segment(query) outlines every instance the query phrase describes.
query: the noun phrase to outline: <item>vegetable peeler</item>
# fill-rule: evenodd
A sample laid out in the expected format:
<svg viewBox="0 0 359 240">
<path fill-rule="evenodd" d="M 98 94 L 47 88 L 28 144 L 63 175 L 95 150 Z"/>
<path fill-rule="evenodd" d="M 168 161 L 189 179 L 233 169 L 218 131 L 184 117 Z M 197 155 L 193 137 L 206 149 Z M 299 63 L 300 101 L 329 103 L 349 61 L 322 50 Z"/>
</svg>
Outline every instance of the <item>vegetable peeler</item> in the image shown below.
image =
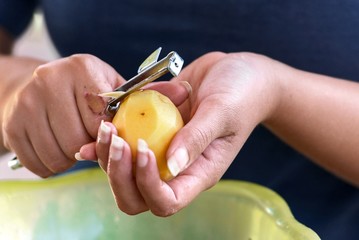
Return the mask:
<svg viewBox="0 0 359 240">
<path fill-rule="evenodd" d="M 120 104 L 127 96 L 136 91 L 147 84 L 155 80 L 169 72 L 176 77 L 180 72 L 183 66 L 184 61 L 176 52 L 172 51 L 165 57 L 158 61 L 158 59 L 162 49 L 160 46 L 159 48 L 149 55 L 143 63 L 138 67 L 137 75 L 133 77 L 125 83 L 116 89 L 112 92 L 102 93 L 98 95 L 104 97 L 110 97 L 105 110 L 105 114 L 111 117 L 115 115 L 118 109 Z M 16 156 L 7 162 L 10 169 L 15 170 L 23 166 Z"/>
<path fill-rule="evenodd" d="M 158 61 L 159 56 L 162 48 L 160 47 L 155 51 L 139 66 L 138 70 L 138 74 L 129 80 L 121 86 L 115 89 L 114 92 L 111 92 L 99 94 L 99 96 L 112 98 L 107 104 L 106 111 L 105 109 L 107 115 L 113 117 L 117 111 L 119 107 L 120 102 L 133 92 L 138 90 L 142 87 L 169 72 L 174 76 L 178 76 L 182 68 L 184 62 L 182 58 L 174 51 L 170 52 L 167 56 L 162 59 Z"/>
</svg>

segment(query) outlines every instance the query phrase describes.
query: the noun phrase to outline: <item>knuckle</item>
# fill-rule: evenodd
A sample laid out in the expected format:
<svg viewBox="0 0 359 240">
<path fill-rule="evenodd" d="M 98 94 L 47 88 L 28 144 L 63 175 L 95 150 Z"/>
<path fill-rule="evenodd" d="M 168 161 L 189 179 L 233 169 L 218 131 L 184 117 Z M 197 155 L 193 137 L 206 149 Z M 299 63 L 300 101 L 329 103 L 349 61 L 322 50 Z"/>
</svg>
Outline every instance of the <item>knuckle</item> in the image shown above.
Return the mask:
<svg viewBox="0 0 359 240">
<path fill-rule="evenodd" d="M 98 58 L 92 55 L 88 54 L 73 54 L 75 55 L 71 55 L 68 59 L 69 64 L 70 64 L 76 67 L 76 66 L 80 66 L 81 68 L 86 69 L 90 71 L 96 63 L 97 61 L 98 63 Z"/>
<path fill-rule="evenodd" d="M 13 146 L 16 146 L 17 144 L 17 140 L 22 138 L 24 136 L 20 135 L 23 134 L 19 131 L 18 126 L 15 125 L 17 124 L 10 124 L 4 123 L 2 129 L 3 133 L 2 134 L 2 140 L 5 148 L 14 151 Z"/>
<path fill-rule="evenodd" d="M 49 63 L 40 65 L 34 71 L 32 76 L 32 80 L 30 86 L 34 86 L 34 87 L 47 89 L 54 80 L 58 78 L 58 73 L 60 72 L 64 72 L 59 68 L 61 68 L 61 64 L 63 60 L 60 60 Z"/>
<path fill-rule="evenodd" d="M 28 86 L 28 92 L 32 93 L 31 90 L 35 89 L 35 90 L 39 89 L 45 92 L 51 90 L 52 88 L 53 83 L 57 78 L 57 73 L 62 71 L 58 70 L 54 70 L 57 69 L 54 65 L 50 63 L 51 64 L 44 64 L 37 67 L 33 73 L 32 80 Z"/>
<path fill-rule="evenodd" d="M 17 136 L 18 132 L 15 127 L 14 124 L 9 124 L 11 123 L 11 119 L 9 118 L 7 119 L 5 119 L 2 125 L 3 135 L 4 142 L 9 142 L 7 141 Z"/>
<path fill-rule="evenodd" d="M 197 149 L 201 150 L 201 151 L 205 149 L 207 147 L 208 143 L 210 143 L 212 138 L 212 134 L 210 130 L 208 129 L 207 131 L 203 129 L 199 128 L 193 128 L 192 132 L 193 136 L 194 137 L 192 138 L 196 140 L 190 144 Z"/>
<path fill-rule="evenodd" d="M 61 159 L 63 160 L 54 161 L 50 161 L 46 163 L 47 167 L 53 172 L 55 173 L 59 173 L 63 172 L 67 170 L 75 164 L 75 162 L 68 159 Z"/>
<path fill-rule="evenodd" d="M 14 111 L 14 113 L 17 117 L 19 113 L 19 109 L 21 109 L 21 114 L 23 115 L 27 115 L 33 111 L 37 106 L 36 101 L 37 100 L 36 97 L 34 97 L 31 91 L 30 86 L 19 93 L 18 98 L 16 114 Z"/>
<path fill-rule="evenodd" d="M 96 57 L 90 54 L 80 53 L 78 54 L 74 54 L 69 57 L 69 60 L 77 62 L 82 63 L 90 59 L 92 59 L 96 58 Z"/>
<path fill-rule="evenodd" d="M 238 52 L 236 53 L 231 53 L 227 55 L 229 60 L 230 59 L 237 61 L 248 62 L 249 62 L 254 60 L 257 56 L 258 55 L 250 52 Z"/>
<path fill-rule="evenodd" d="M 53 172 L 47 167 L 41 164 L 39 164 L 39 159 L 33 158 L 26 155 L 27 157 L 22 156 L 18 154 L 17 153 L 18 159 L 18 160 L 21 164 L 21 165 L 25 167 L 30 171 L 38 176 L 42 178 L 47 178 L 55 174 Z"/>
<path fill-rule="evenodd" d="M 36 68 L 33 73 L 33 78 L 39 78 L 39 76 L 41 76 L 45 74 L 49 71 L 49 68 L 47 64 L 42 64 L 44 65 L 40 65 L 37 67 Z"/>
<path fill-rule="evenodd" d="M 227 54 L 223 52 L 219 51 L 213 51 L 215 52 L 210 52 L 203 55 L 203 58 L 208 58 L 206 57 L 214 59 L 219 59 L 225 56 L 227 56 Z"/>
<path fill-rule="evenodd" d="M 4 133 L 3 136 L 2 140 L 3 146 L 7 149 L 11 151 L 13 151 L 11 147 L 11 145 L 9 141 L 8 137 L 6 133 Z"/>
</svg>

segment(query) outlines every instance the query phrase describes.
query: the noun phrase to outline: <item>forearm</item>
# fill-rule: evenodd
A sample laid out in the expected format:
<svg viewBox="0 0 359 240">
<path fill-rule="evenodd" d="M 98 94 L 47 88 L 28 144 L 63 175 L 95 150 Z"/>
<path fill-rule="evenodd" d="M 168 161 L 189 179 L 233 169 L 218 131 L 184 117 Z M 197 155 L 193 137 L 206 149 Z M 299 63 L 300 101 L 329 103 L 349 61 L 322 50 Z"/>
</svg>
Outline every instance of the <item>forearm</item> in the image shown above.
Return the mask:
<svg viewBox="0 0 359 240">
<path fill-rule="evenodd" d="M 359 121 L 359 84 L 348 81 L 310 73 L 289 68 L 280 76 L 281 94 L 278 106 L 269 119 L 263 124 L 286 142 L 323 167 L 343 178 L 359 186 L 359 129 L 358 125 Z"/>
<path fill-rule="evenodd" d="M 26 83 L 31 80 L 32 74 L 36 67 L 43 63 L 42 61 L 34 59 L 28 58 L 0 55 L 0 94 L 1 98 L 0 105 L 0 126 L 2 126 L 3 120 L 4 111 L 6 111 L 6 107 L 9 102 L 11 97 Z M 3 144 L 3 140 L 2 131 L 0 131 L 0 153 L 6 151 Z"/>
</svg>

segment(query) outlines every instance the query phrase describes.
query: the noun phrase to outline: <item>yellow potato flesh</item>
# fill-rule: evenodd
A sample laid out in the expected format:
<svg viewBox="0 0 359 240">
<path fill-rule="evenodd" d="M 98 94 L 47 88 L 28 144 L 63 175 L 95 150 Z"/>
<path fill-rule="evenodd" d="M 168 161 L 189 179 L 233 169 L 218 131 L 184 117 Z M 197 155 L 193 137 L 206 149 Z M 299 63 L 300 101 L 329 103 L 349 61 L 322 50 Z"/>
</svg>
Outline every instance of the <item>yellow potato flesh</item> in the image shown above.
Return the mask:
<svg viewBox="0 0 359 240">
<path fill-rule="evenodd" d="M 122 103 L 112 122 L 116 126 L 119 136 L 123 138 L 130 146 L 134 164 L 136 160 L 137 143 L 140 138 L 146 141 L 149 147 L 155 154 L 161 179 L 167 181 L 173 178 L 167 167 L 167 161 L 166 156 L 167 150 L 171 141 L 179 129 L 183 128 L 183 120 L 176 106 L 171 101 L 169 98 L 154 90 L 144 90 L 131 93 Z"/>
</svg>

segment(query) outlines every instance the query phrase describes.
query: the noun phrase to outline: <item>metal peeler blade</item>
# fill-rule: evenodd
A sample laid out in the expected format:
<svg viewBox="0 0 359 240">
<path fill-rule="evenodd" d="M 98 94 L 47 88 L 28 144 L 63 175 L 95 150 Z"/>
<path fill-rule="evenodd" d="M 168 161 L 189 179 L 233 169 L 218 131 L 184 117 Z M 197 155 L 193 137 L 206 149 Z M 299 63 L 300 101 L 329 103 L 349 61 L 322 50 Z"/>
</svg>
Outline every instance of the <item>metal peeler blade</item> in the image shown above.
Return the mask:
<svg viewBox="0 0 359 240">
<path fill-rule="evenodd" d="M 149 56 L 140 66 L 138 70 L 138 74 L 129 80 L 121 86 L 117 88 L 112 92 L 100 94 L 100 96 L 116 96 L 115 92 L 122 92 L 108 102 L 107 106 L 105 111 L 107 115 L 113 117 L 117 111 L 119 107 L 120 102 L 130 94 L 167 73 L 170 72 L 174 76 L 178 76 L 182 68 L 184 61 L 177 53 L 173 51 L 169 53 L 166 57 L 158 61 L 157 60 L 160 54 L 162 48 L 160 47 Z"/>
</svg>

